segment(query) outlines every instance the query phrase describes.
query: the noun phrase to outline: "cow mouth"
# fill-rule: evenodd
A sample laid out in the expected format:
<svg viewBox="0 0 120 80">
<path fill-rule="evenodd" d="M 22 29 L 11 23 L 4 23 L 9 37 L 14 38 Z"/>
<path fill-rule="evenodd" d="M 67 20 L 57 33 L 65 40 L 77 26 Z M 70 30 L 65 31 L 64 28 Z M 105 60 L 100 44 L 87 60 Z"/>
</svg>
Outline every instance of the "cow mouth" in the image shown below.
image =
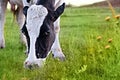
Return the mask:
<svg viewBox="0 0 120 80">
<path fill-rule="evenodd" d="M 45 58 L 43 59 L 36 59 L 32 61 L 26 60 L 24 63 L 24 67 L 28 69 L 34 69 L 44 66 L 45 62 Z"/>
</svg>

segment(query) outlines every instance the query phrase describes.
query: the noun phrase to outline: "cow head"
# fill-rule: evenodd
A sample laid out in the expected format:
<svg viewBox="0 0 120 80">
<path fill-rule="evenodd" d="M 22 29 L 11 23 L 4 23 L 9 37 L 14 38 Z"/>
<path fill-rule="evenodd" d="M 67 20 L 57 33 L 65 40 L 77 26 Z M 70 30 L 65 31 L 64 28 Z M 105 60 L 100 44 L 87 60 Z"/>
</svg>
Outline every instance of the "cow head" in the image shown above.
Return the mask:
<svg viewBox="0 0 120 80">
<path fill-rule="evenodd" d="M 55 39 L 54 25 L 53 24 L 57 19 L 63 12 L 65 7 L 65 3 L 62 4 L 62 5 L 58 7 L 54 12 L 54 10 L 50 11 L 49 12 L 48 8 L 42 5 L 33 5 L 29 7 L 27 7 L 23 9 L 25 13 L 26 17 L 26 21 L 22 29 L 22 31 L 25 35 L 27 39 L 28 49 L 28 56 L 24 64 L 26 65 L 24 66 L 30 68 L 34 65 L 41 66 L 46 58 L 48 54 L 50 51 Z M 25 12 L 26 11 L 28 12 Z"/>
</svg>

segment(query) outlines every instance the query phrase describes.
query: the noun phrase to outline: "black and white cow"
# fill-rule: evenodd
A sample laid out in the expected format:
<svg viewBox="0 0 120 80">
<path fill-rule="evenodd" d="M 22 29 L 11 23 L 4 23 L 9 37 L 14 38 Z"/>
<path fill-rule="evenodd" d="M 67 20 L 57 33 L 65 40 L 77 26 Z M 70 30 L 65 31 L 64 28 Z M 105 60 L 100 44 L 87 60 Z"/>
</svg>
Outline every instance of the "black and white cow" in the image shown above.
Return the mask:
<svg viewBox="0 0 120 80">
<path fill-rule="evenodd" d="M 12 6 L 12 10 L 15 11 L 15 5 L 17 5 L 16 16 L 17 21 L 20 27 L 20 30 L 23 26 L 24 22 L 23 7 L 28 6 L 30 6 L 37 3 L 37 0 L 0 0 L 0 48 L 4 48 L 5 46 L 4 31 L 5 16 L 5 13 L 8 2 L 10 2 L 11 6 Z M 52 46 L 51 50 L 53 54 L 54 58 L 60 58 L 61 60 L 65 57 L 63 53 L 62 52 L 59 41 L 59 37 L 60 25 L 60 16 L 54 23 L 55 40 Z M 55 3 L 54 0 L 53 1 L 54 5 L 54 10 L 56 10 L 59 6 L 63 4 L 64 0 L 55 0 Z M 21 34 L 22 38 L 21 39 L 25 42 L 26 42 L 25 38 L 23 38 L 22 32 Z M 26 48 L 29 50 L 27 50 L 28 54 L 30 50 L 29 49 L 31 47 Z M 50 6 L 47 10 L 52 7 Z M 31 44 L 27 45 L 30 46 L 30 45 Z M 28 38 L 27 40 L 29 40 Z"/>
<path fill-rule="evenodd" d="M 27 39 L 27 50 L 28 56 L 24 63 L 24 64 L 26 68 L 30 68 L 34 66 L 34 65 L 41 66 L 43 65 L 44 61 L 45 61 L 47 56 L 49 55 L 50 51 L 52 51 L 53 55 L 56 59 L 57 56 L 60 60 L 64 60 L 65 57 L 64 54 L 63 54 L 59 44 L 58 33 L 59 35 L 59 29 L 60 29 L 58 25 L 59 25 L 59 20 L 60 20 L 59 16 L 64 12 L 65 4 L 66 3 L 60 2 L 58 6 L 58 4 L 56 4 L 56 0 L 38 0 L 36 4 L 32 5 L 29 5 L 29 1 L 31 0 L 23 0 L 24 4 L 23 13 L 25 14 L 26 18 L 26 19 L 25 23 L 22 29 L 22 31 L 25 35 Z"/>
<path fill-rule="evenodd" d="M 23 7 L 23 5 L 22 0 L 0 0 L 0 48 L 5 48 L 5 44 L 4 33 L 4 28 L 5 18 L 6 10 L 8 3 L 9 2 L 11 6 L 11 9 L 15 16 L 18 24 L 20 28 L 21 29 L 24 23 Z M 25 43 L 26 43 L 26 41 L 22 33 L 20 33 L 21 35 L 21 41 Z M 18 5 L 17 6 L 17 7 L 14 6 Z M 30 3 L 33 4 L 35 3 Z"/>
</svg>

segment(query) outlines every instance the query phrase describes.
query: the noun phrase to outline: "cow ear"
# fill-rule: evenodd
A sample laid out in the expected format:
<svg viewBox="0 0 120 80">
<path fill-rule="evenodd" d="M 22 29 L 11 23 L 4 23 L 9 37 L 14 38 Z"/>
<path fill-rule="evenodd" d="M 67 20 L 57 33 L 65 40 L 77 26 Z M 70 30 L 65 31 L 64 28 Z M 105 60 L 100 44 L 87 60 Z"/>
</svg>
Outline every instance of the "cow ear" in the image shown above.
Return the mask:
<svg viewBox="0 0 120 80">
<path fill-rule="evenodd" d="M 23 13 L 26 17 L 27 15 L 27 11 L 29 7 L 27 6 L 26 5 L 23 9 Z"/>
<path fill-rule="evenodd" d="M 60 6 L 53 12 L 52 17 L 52 21 L 56 21 L 60 15 L 64 12 L 65 7 L 65 3 L 64 3 Z"/>
</svg>

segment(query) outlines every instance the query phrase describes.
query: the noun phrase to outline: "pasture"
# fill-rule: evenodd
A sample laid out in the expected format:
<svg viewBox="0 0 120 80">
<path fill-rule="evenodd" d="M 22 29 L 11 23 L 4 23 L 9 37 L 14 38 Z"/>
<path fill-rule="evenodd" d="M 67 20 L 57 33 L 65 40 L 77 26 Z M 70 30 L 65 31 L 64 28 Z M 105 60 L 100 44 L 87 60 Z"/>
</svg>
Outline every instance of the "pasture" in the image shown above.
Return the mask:
<svg viewBox="0 0 120 80">
<path fill-rule="evenodd" d="M 62 62 L 57 59 L 53 59 L 51 54 L 49 57 L 48 56 L 45 66 L 42 68 L 37 69 L 33 70 L 24 69 L 23 67 L 23 63 L 26 57 L 24 53 L 25 49 L 26 49 L 24 45 L 20 44 L 19 33 L 19 28 L 15 21 L 13 21 L 13 17 L 9 10 L 8 12 L 7 10 L 5 28 L 6 48 L 4 49 L 0 49 L 0 80 L 119 80 L 120 78 L 120 19 L 116 19 L 112 18 L 112 14 L 109 8 L 107 7 L 83 7 L 81 8 L 67 8 L 61 18 L 61 24 L 60 41 L 62 49 L 66 57 L 66 61 Z M 120 10 L 119 8 L 115 8 L 116 14 L 120 14 Z M 109 21 L 104 20 L 107 16 L 111 17 Z"/>
</svg>

